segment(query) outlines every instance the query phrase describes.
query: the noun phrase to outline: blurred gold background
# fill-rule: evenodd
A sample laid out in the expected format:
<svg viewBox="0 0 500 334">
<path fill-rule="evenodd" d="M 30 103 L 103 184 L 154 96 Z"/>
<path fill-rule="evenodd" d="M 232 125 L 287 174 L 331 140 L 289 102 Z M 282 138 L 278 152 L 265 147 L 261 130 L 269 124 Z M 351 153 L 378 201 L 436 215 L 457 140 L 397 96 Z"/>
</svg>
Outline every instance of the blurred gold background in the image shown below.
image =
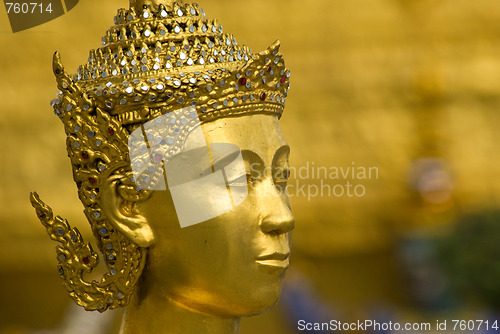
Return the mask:
<svg viewBox="0 0 500 334">
<path fill-rule="evenodd" d="M 408 240 L 442 235 L 464 213 L 497 207 L 500 202 L 500 112 L 500 3 L 496 0 L 313 0 L 309 1 L 285 0 L 199 0 L 210 18 L 218 18 L 226 31 L 234 34 L 240 44 L 246 44 L 255 52 L 263 50 L 277 38 L 281 39 L 281 50 L 292 73 L 292 85 L 285 113 L 281 122 L 283 131 L 292 149 L 291 164 L 298 168 L 306 165 L 346 167 L 378 167 L 378 177 L 367 180 L 348 180 L 364 186 L 366 193 L 363 197 L 333 196 L 293 196 L 292 203 L 296 219 L 290 282 L 308 282 L 319 300 L 343 319 L 361 319 L 368 305 L 389 305 L 403 313 L 419 313 L 401 258 L 401 243 Z M 57 274 L 54 245 L 38 222 L 28 200 L 29 192 L 35 190 L 61 215 L 87 235 L 90 231 L 82 213 L 66 152 L 63 129 L 48 103 L 57 92 L 51 69 L 52 53 L 59 50 L 66 69 L 72 72 L 87 59 L 89 50 L 98 47 L 118 8 L 128 6 L 128 0 L 110 1 L 85 0 L 66 15 L 36 28 L 12 34 L 5 10 L 0 10 L 1 79 L 0 150 L 0 334 L 33 333 L 37 330 L 54 330 L 67 320 L 70 302 Z M 242 321 L 242 333 L 294 333 L 287 306 L 283 301 L 268 314 Z M 437 172 L 430 176 L 416 168 L 419 162 L 437 162 Z M 301 184 L 318 185 L 320 180 L 300 179 Z M 347 180 L 326 180 L 328 184 L 343 183 Z"/>
</svg>

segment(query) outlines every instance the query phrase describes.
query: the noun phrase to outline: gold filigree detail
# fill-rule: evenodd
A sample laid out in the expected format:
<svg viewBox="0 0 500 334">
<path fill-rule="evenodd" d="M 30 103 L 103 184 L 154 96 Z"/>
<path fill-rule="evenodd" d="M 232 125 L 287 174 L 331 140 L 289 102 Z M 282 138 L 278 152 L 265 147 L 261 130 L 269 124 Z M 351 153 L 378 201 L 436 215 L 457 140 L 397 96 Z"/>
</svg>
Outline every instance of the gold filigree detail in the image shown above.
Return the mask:
<svg viewBox="0 0 500 334">
<path fill-rule="evenodd" d="M 89 273 L 98 265 L 99 259 L 98 253 L 94 252 L 90 243 L 86 244 L 77 228 L 71 228 L 67 221 L 59 216 L 54 217 L 52 209 L 41 200 L 36 192 L 31 194 L 30 199 L 40 221 L 45 227 L 51 239 L 60 243 L 57 247 L 57 254 L 59 273 L 65 287 L 75 302 L 87 310 L 96 310 L 102 312 L 109 308 L 115 308 L 127 305 L 131 294 L 144 265 L 146 257 L 146 249 L 137 246 L 126 239 L 119 233 L 113 233 L 112 229 L 105 223 L 101 224 L 101 234 L 100 238 L 105 240 L 103 254 L 107 254 L 107 265 L 111 272 L 105 275 L 100 282 L 88 282 L 83 279 L 84 272 Z"/>
</svg>

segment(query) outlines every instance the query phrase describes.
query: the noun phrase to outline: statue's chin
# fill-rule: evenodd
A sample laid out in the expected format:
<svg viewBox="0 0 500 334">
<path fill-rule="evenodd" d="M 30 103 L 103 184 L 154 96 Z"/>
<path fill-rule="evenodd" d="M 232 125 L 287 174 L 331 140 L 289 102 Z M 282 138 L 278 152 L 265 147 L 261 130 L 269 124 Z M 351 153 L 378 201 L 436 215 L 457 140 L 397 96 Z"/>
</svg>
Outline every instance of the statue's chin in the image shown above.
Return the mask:
<svg viewBox="0 0 500 334">
<path fill-rule="evenodd" d="M 213 295 L 207 298 L 196 298 L 196 296 L 176 296 L 171 299 L 180 304 L 186 308 L 196 312 L 207 314 L 218 317 L 237 318 L 251 316 L 266 312 L 276 305 L 280 297 L 282 285 L 282 278 L 278 282 L 269 284 L 261 287 L 257 287 L 252 291 L 248 293 L 239 293 L 232 295 Z M 199 294 L 199 296 L 204 294 Z"/>
</svg>

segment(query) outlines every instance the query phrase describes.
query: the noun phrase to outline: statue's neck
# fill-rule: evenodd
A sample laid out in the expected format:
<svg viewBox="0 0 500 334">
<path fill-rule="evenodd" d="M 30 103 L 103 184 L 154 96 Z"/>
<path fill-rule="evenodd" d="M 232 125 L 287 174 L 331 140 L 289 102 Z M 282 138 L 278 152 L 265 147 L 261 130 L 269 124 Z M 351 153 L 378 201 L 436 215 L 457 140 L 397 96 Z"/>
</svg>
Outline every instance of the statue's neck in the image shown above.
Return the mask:
<svg viewBox="0 0 500 334">
<path fill-rule="evenodd" d="M 190 310 L 171 300 L 154 294 L 149 293 L 139 301 L 137 294 L 134 294 L 124 316 L 122 327 L 120 334 L 148 334 L 152 333 L 163 334 L 239 334 L 239 328 L 240 318 L 221 318 L 208 315 Z"/>
</svg>

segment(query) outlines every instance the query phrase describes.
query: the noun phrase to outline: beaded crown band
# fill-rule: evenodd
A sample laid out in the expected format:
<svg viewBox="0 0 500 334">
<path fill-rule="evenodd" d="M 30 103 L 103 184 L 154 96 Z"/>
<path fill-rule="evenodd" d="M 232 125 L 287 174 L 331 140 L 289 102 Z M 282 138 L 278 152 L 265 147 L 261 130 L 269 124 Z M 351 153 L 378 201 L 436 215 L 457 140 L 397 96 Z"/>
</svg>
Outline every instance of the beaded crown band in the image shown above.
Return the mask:
<svg viewBox="0 0 500 334">
<path fill-rule="evenodd" d="M 132 203 L 146 199 L 150 192 L 138 188 L 131 171 L 128 141 L 130 134 L 141 124 L 164 114 L 187 107 L 194 107 L 201 123 L 219 118 L 260 113 L 281 116 L 288 90 L 290 72 L 285 68 L 278 41 L 256 56 L 247 47 L 239 46 L 233 36 L 225 34 L 216 20 L 208 21 L 199 5 L 165 0 L 131 0 L 130 9 L 118 9 L 114 26 L 109 29 L 99 49 L 90 51 L 89 62 L 80 67 L 76 75 L 70 76 L 65 72 L 58 53 L 54 54 L 53 69 L 60 92 L 51 103 L 55 113 L 63 122 L 67 136 L 67 150 L 73 166 L 73 176 L 78 188 L 79 197 L 85 207 L 85 213 L 109 271 L 100 282 L 86 282 L 82 276 L 97 266 L 99 257 L 90 244 L 86 244 L 78 230 L 70 227 L 67 221 L 58 216 L 54 217 L 52 210 L 33 192 L 31 202 L 51 238 L 61 244 L 57 248 L 59 273 L 67 290 L 76 303 L 88 310 L 102 311 L 127 305 L 145 265 L 147 249 L 132 242 L 116 230 L 112 222 L 101 210 L 101 195 L 104 184 L 110 180 L 119 180 L 118 193 L 127 201 Z"/>
</svg>

